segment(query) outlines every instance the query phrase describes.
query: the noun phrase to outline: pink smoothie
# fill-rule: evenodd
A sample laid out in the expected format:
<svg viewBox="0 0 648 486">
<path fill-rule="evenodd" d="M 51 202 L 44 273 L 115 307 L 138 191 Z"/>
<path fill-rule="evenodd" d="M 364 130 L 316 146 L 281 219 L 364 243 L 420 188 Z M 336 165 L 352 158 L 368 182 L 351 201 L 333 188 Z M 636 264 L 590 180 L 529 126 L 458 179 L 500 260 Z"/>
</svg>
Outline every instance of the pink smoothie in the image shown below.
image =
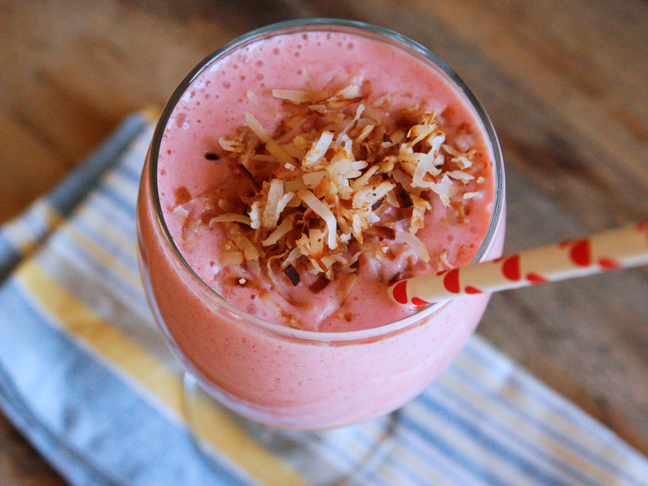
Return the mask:
<svg viewBox="0 0 648 486">
<path fill-rule="evenodd" d="M 181 95 L 167 121 L 157 150 L 157 173 L 150 176 L 151 160 L 147 160 L 140 194 L 139 233 L 144 280 L 156 317 L 181 359 L 200 377 L 209 390 L 232 408 L 255 419 L 288 427 L 317 428 L 352 423 L 390 412 L 421 392 L 449 363 L 475 329 L 488 301 L 488 295 L 473 296 L 421 310 L 397 305 L 387 298 L 386 286 L 395 279 L 470 263 L 484 244 L 483 259 L 500 256 L 503 237 L 503 210 L 493 215 L 502 187 L 496 188 L 495 150 L 475 109 L 448 76 L 420 57 L 354 29 L 321 27 L 288 32 L 249 42 L 207 65 Z M 269 133 L 275 133 L 286 116 L 285 101 L 272 96 L 272 90 L 321 90 L 350 83 L 361 86 L 366 106 L 388 106 L 377 115 L 388 117 L 414 106 L 424 112 L 436 112 L 445 130 L 445 142 L 461 153 L 474 149 L 470 178 L 454 183 L 449 202 L 430 190 L 424 194 L 430 205 L 423 227 L 415 234 L 426 247 L 430 259 L 424 259 L 408 244 L 390 237 L 369 237 L 353 273 L 353 284 L 342 301 L 335 301 L 346 277 L 337 278 L 315 293 L 308 287 L 317 278 L 305 274 L 298 286 L 286 286 L 289 300 L 263 272 L 224 261 L 222 255 L 231 244 L 220 224 L 205 224 L 220 211 L 213 188 L 225 188 L 226 192 L 245 183 L 243 176 L 232 170 L 218 141 L 246 124 L 246 113 L 252 113 Z M 161 213 L 180 256 L 167 241 L 151 193 L 151 183 L 157 183 Z M 186 270 L 182 258 L 192 268 L 196 275 Z M 490 240 L 484 243 L 490 227 Z"/>
</svg>

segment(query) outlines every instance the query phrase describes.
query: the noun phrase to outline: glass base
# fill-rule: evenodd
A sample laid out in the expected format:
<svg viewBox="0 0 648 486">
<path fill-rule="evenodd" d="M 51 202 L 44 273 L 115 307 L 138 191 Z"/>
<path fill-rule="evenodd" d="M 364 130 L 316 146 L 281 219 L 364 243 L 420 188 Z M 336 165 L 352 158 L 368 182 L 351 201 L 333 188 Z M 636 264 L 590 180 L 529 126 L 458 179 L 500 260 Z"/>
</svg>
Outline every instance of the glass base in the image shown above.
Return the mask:
<svg viewBox="0 0 648 486">
<path fill-rule="evenodd" d="M 398 411 L 386 416 L 365 423 L 326 430 L 308 431 L 278 428 L 253 421 L 231 411 L 206 393 L 191 373 L 184 373 L 183 405 L 186 422 L 194 433 L 196 447 L 205 460 L 210 461 L 213 454 L 211 444 L 226 444 L 234 439 L 228 436 L 231 432 L 224 427 L 219 431 L 217 422 L 235 424 L 236 434 L 244 434 L 246 438 L 285 464 L 314 486 L 349 486 L 362 485 L 383 466 L 395 447 L 400 415 Z M 226 420 L 214 420 L 215 415 Z M 205 439 L 209 433 L 211 440 Z"/>
</svg>

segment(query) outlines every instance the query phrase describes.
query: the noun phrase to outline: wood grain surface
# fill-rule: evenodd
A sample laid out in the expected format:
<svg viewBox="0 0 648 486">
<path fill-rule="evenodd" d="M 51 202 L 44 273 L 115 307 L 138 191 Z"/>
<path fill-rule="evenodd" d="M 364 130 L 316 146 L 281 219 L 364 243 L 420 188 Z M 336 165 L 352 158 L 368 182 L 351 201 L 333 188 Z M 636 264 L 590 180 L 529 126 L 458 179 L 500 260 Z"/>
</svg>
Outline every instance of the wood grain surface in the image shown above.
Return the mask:
<svg viewBox="0 0 648 486">
<path fill-rule="evenodd" d="M 464 78 L 484 104 L 499 134 L 506 165 L 509 216 L 506 251 L 516 251 L 648 218 L 648 3 L 644 0 L 442 0 L 377 0 L 326 2 L 311 0 L 186 0 L 0 1 L 0 223 L 10 219 L 63 178 L 129 113 L 143 107 L 163 104 L 177 84 L 193 66 L 226 41 L 253 28 L 289 18 L 323 16 L 361 20 L 392 28 L 430 47 Z M 648 270 L 644 268 L 496 294 L 478 331 L 490 342 L 603 423 L 644 454 L 648 454 Z M 0 484 L 8 486 L 67 484 L 0 415 Z"/>
</svg>

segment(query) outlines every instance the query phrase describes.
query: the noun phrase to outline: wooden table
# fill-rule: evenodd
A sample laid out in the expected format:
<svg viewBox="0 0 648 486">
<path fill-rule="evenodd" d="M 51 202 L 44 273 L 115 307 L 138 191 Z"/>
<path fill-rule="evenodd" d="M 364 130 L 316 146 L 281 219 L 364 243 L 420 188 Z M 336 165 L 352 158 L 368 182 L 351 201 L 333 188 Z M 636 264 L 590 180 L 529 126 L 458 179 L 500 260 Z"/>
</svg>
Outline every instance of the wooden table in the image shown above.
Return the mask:
<svg viewBox="0 0 648 486">
<path fill-rule="evenodd" d="M 509 215 L 507 251 L 521 250 L 648 217 L 648 2 L 639 0 L 551 0 L 540 2 L 529 0 L 378 0 L 327 2 L 312 0 L 198 0 L 146 2 L 120 0 L 49 2 L 0 0 L 0 201 L 0 223 L 9 219 L 63 178 L 129 113 L 144 106 L 161 105 L 190 68 L 222 43 L 254 27 L 289 18 L 315 16 L 344 17 L 391 27 L 430 47 L 456 69 L 484 103 L 499 134 L 507 167 Z M 597 418 L 646 455 L 648 447 L 648 269 L 641 269 L 496 294 L 479 330 L 483 336 L 558 391 Z M 47 485 L 66 484 L 0 415 L 0 485 Z"/>
</svg>

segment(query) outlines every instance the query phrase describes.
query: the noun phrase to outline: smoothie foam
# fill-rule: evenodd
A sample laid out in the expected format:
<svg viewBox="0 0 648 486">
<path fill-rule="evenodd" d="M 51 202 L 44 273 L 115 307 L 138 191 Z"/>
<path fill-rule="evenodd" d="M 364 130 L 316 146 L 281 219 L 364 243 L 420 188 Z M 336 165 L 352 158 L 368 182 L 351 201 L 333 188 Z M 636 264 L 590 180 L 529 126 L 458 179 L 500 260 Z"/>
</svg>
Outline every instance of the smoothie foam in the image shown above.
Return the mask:
<svg viewBox="0 0 648 486">
<path fill-rule="evenodd" d="M 207 63 L 174 100 L 157 132 L 144 170 L 138 206 L 138 230 L 143 278 L 153 312 L 179 358 L 190 368 L 209 392 L 233 409 L 256 420 L 287 427 L 318 428 L 350 424 L 388 413 L 415 397 L 446 368 L 475 329 L 488 302 L 488 294 L 460 298 L 422 310 L 400 307 L 389 300 L 384 287 L 403 268 L 386 265 L 372 266 L 369 258 L 356 267 L 357 280 L 340 310 L 315 323 L 309 314 L 292 328 L 252 286 L 246 285 L 219 258 L 232 246 L 220 224 L 210 225 L 211 208 L 222 214 L 216 198 L 198 206 L 208 217 L 186 218 L 196 209 L 195 202 L 218 187 L 237 187 L 242 174 L 233 172 L 220 143 L 249 122 L 248 112 L 271 134 L 279 132 L 287 102 L 272 95 L 272 90 L 318 90 L 360 84 L 368 110 L 387 94 L 391 112 L 415 105 L 420 112 L 435 112 L 446 130 L 446 139 L 459 153 L 473 148 L 481 154 L 475 161 L 473 176 L 451 199 L 449 207 L 432 194 L 424 225 L 415 235 L 428 246 L 428 262 L 412 257 L 407 272 L 430 272 L 471 262 L 480 249 L 480 259 L 501 256 L 505 210 L 494 212 L 496 198 L 504 195 L 493 164 L 498 143 L 483 128 L 487 120 L 449 77 L 412 49 L 401 49 L 389 36 L 370 34 L 354 25 L 302 26 L 260 36 Z M 400 245 L 395 252 L 416 253 Z M 389 237 L 378 244 L 395 245 Z M 281 300 L 271 292 L 270 303 Z M 302 270 L 302 285 L 309 278 Z"/>
</svg>

